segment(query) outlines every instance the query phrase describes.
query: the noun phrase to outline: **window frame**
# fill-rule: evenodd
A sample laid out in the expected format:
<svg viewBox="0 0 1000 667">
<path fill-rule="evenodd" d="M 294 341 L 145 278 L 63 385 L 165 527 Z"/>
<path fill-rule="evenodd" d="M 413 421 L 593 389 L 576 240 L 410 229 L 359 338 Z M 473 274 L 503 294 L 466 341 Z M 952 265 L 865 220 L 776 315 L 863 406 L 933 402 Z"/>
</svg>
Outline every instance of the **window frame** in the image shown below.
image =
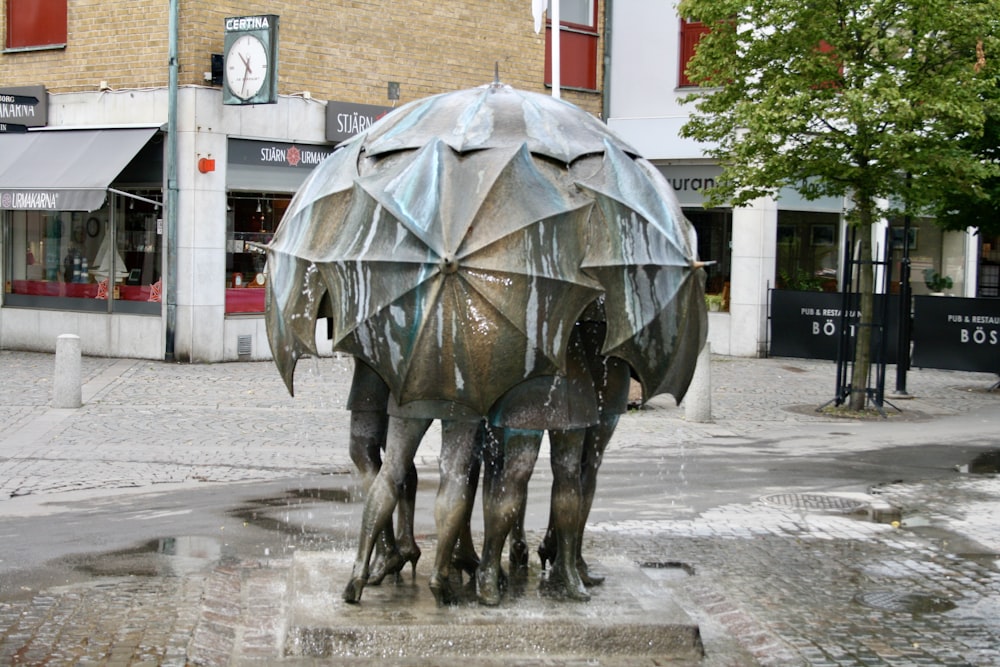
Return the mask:
<svg viewBox="0 0 1000 667">
<path fill-rule="evenodd" d="M 698 44 L 703 36 L 711 30 L 701 21 L 689 21 L 680 17 L 679 44 L 678 48 L 679 56 L 678 88 L 685 88 L 700 87 L 697 83 L 690 80 L 686 73 L 687 64 L 694 55 Z"/>
<path fill-rule="evenodd" d="M 66 47 L 68 35 L 68 0 L 6 0 L 6 29 L 4 51 L 9 52 L 60 49 Z"/>
</svg>

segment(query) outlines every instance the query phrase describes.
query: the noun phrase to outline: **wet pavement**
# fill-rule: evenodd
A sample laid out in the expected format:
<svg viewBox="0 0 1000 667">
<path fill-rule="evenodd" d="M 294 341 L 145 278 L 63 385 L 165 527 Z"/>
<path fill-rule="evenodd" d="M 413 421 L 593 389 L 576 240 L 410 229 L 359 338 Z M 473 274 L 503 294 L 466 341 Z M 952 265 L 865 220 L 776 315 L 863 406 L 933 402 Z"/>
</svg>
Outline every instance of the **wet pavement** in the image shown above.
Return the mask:
<svg viewBox="0 0 1000 667">
<path fill-rule="evenodd" d="M 355 534 L 360 495 L 347 452 L 349 361 L 337 358 L 300 361 L 293 399 L 271 363 L 184 365 L 139 360 L 82 358 L 83 407 L 51 409 L 53 355 L 1 351 L 0 367 L 0 663 L 13 665 L 358 664 L 662 664 L 656 655 L 622 657 L 611 650 L 577 654 L 488 652 L 473 646 L 430 657 L 401 650 L 414 641 L 387 636 L 390 652 L 363 654 L 334 648 L 332 627 Z M 698 626 L 706 665 L 1000 665 L 1000 489 L 996 453 L 1000 448 L 1000 392 L 989 392 L 996 375 L 916 369 L 908 373 L 908 397 L 895 399 L 886 419 L 849 420 L 815 411 L 832 397 L 836 366 L 819 360 L 712 358 L 712 423 L 691 423 L 668 396 L 624 417 L 607 452 L 585 546 L 589 559 L 610 576 L 599 596 L 564 613 L 598 614 L 602 604 L 671 602 Z M 421 478 L 417 531 L 424 553 L 415 579 L 365 590 L 362 612 L 413 624 L 412 600 L 427 600 L 426 576 L 434 545 L 432 510 L 439 432 L 431 430 L 417 455 Z M 532 485 L 531 543 L 536 546 L 546 519 L 548 470 L 541 460 Z M 513 599 L 496 612 L 515 619 L 527 612 L 525 599 Z M 472 606 L 436 612 L 458 618 L 486 613 Z M 306 592 L 299 584 L 304 569 L 323 572 Z M 334 615 L 318 624 L 294 621 L 318 610 Z M 528 583 L 527 598 L 536 605 L 537 588 Z"/>
</svg>

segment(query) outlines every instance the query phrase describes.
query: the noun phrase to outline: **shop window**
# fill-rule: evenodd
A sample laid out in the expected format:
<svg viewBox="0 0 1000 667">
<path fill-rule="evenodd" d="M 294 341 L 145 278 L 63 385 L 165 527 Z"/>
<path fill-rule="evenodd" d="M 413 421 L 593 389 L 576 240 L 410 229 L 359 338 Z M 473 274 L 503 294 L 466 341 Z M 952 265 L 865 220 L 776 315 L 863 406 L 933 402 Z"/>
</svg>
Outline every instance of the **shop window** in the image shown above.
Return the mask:
<svg viewBox="0 0 1000 667">
<path fill-rule="evenodd" d="M 109 197 L 113 203 L 93 212 L 27 211 L 10 211 L 11 252 L 5 282 L 7 304 L 43 308 L 103 312 L 122 312 L 160 314 L 162 226 L 162 210 L 153 198 L 160 197 L 158 191 L 140 200 L 114 195 Z"/>
<path fill-rule="evenodd" d="M 698 85 L 688 78 L 686 71 L 688 63 L 693 56 L 698 43 L 704 34 L 708 32 L 709 28 L 700 22 L 681 19 L 680 36 L 679 79 L 679 87 L 690 87 Z"/>
<path fill-rule="evenodd" d="M 924 295 L 943 290 L 927 282 L 935 273 L 940 277 L 947 277 L 953 285 L 945 290 L 950 294 L 962 294 L 964 287 L 960 268 L 964 263 L 964 232 L 944 232 L 932 218 L 921 217 L 912 219 L 908 230 L 902 219 L 891 219 L 889 226 L 889 242 L 891 250 L 890 292 L 899 294 L 904 246 L 910 263 L 910 289 L 912 294 Z"/>
<path fill-rule="evenodd" d="M 249 313 L 263 313 L 265 309 L 264 289 L 266 282 L 266 256 L 264 248 L 270 241 L 291 199 L 291 195 L 255 193 L 231 193 L 227 205 L 226 298 L 225 310 L 226 314 Z"/>
<path fill-rule="evenodd" d="M 793 211 L 779 211 L 777 227 L 776 270 L 776 281 L 778 289 L 837 292 L 837 283 L 840 241 L 840 216 L 836 213 Z"/>
<path fill-rule="evenodd" d="M 6 16 L 7 22 L 6 49 L 48 48 L 65 46 L 67 39 L 67 0 L 6 0 Z"/>
<path fill-rule="evenodd" d="M 717 298 L 707 300 L 710 306 L 718 302 L 720 310 L 728 310 L 729 302 L 729 289 L 731 277 L 731 264 L 732 220 L 731 211 L 725 210 L 686 209 L 682 212 L 693 223 L 698 239 L 698 258 L 703 261 L 714 261 L 715 263 L 706 267 L 707 278 L 706 285 L 706 294 Z"/>
<path fill-rule="evenodd" d="M 597 0 L 560 0 L 560 53 L 561 57 L 560 80 L 561 87 L 593 91 L 597 89 L 598 44 L 599 40 L 597 16 Z M 546 84 L 551 85 L 552 81 L 551 48 L 551 21 L 546 26 L 545 60 L 544 79 Z M 551 17 L 551 7 L 546 14 Z"/>
<path fill-rule="evenodd" d="M 977 292 L 977 297 L 1000 297 L 1000 235 L 984 238 L 980 235 L 980 256 L 978 269 Z"/>
</svg>

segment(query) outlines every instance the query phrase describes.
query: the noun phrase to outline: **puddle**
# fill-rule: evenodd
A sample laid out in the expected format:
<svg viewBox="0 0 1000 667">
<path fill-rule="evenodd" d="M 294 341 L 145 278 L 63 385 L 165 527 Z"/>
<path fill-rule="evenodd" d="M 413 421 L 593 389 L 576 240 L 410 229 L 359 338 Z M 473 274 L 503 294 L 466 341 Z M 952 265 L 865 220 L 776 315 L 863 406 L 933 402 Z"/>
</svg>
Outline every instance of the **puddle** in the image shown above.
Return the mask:
<svg viewBox="0 0 1000 667">
<path fill-rule="evenodd" d="M 958 472 L 968 474 L 995 474 L 1000 472 L 1000 450 L 995 450 L 982 453 L 975 457 L 969 463 L 955 467 Z"/>
<path fill-rule="evenodd" d="M 856 595 L 855 601 L 867 607 L 893 612 L 908 613 L 915 615 L 946 612 L 956 608 L 957 604 L 947 598 L 929 594 L 895 591 L 871 591 Z"/>
<path fill-rule="evenodd" d="M 219 561 L 222 556 L 223 545 L 221 541 L 213 537 L 197 536 L 180 536 L 150 540 L 137 547 L 84 558 L 73 567 L 78 571 L 94 577 L 144 577 L 175 576 L 198 571 Z"/>
</svg>

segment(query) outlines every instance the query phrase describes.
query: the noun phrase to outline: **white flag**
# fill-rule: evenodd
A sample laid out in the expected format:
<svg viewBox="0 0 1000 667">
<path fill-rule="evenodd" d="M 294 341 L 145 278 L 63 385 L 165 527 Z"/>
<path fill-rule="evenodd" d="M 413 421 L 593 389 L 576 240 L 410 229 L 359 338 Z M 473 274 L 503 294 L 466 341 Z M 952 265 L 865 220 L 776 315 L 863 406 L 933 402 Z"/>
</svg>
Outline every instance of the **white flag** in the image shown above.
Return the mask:
<svg viewBox="0 0 1000 667">
<path fill-rule="evenodd" d="M 536 34 L 540 32 L 542 28 L 544 12 L 546 11 L 548 0 L 532 0 L 532 10 L 534 21 L 534 25 Z"/>
</svg>

